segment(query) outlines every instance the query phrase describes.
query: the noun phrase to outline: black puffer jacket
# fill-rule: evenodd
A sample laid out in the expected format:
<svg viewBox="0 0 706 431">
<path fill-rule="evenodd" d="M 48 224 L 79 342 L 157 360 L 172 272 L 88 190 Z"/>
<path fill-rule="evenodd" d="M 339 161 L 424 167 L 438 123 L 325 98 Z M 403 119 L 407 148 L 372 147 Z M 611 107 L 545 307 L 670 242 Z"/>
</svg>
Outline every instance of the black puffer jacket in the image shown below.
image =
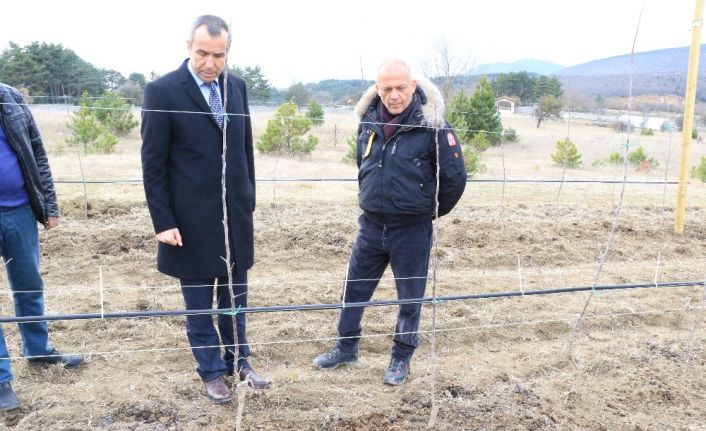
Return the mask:
<svg viewBox="0 0 706 431">
<path fill-rule="evenodd" d="M 406 120 L 392 137 L 385 141 L 382 128 L 384 121 L 380 115 L 379 104 L 382 103 L 373 86 L 364 95 L 356 107 L 356 112 L 361 120 L 358 130 L 357 157 L 360 207 L 371 219 L 389 225 L 402 225 L 433 217 L 435 213 L 437 175 L 437 136 L 439 153 L 439 217 L 449 213 L 459 200 L 464 192 L 467 177 L 464 165 L 460 142 L 452 128 L 443 118 L 444 110 L 441 94 L 433 84 L 425 80 L 418 80 L 418 85 Z"/>
<path fill-rule="evenodd" d="M 0 119 L 10 145 L 16 153 L 22 170 L 32 209 L 38 221 L 43 224 L 47 223 L 47 218 L 59 215 L 55 191 L 46 153 L 39 132 L 32 115 L 21 94 L 15 89 L 7 85 L 0 83 Z"/>
</svg>

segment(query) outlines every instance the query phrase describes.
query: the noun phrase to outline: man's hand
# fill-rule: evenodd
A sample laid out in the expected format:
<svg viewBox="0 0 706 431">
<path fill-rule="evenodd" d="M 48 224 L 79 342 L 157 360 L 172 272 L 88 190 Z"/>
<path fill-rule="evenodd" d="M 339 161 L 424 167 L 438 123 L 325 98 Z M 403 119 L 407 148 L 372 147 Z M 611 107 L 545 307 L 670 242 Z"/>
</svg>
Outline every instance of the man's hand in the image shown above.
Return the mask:
<svg viewBox="0 0 706 431">
<path fill-rule="evenodd" d="M 178 228 L 174 228 L 155 234 L 157 241 L 170 245 L 175 246 L 181 246 L 183 245 L 181 236 Z"/>
<path fill-rule="evenodd" d="M 57 216 L 50 216 L 49 218 L 48 216 L 46 223 L 44 224 L 45 228 L 45 230 L 48 230 L 58 226 L 59 224 L 59 217 Z"/>
</svg>

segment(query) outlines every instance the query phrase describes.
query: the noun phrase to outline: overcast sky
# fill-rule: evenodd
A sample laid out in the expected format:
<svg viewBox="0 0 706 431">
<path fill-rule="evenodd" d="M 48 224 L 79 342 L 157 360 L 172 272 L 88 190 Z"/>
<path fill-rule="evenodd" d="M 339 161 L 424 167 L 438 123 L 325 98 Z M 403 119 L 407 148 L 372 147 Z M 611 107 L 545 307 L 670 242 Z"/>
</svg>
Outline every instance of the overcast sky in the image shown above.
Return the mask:
<svg viewBox="0 0 706 431">
<path fill-rule="evenodd" d="M 443 0 L 419 1 L 415 0 L 291 1 L 256 0 L 247 2 L 200 0 L 190 2 L 153 0 L 92 1 L 16 0 L 3 2 L 0 30 L 0 49 L 6 49 L 10 41 L 24 45 L 33 41 L 57 43 L 72 49 L 84 59 L 99 67 L 118 70 L 126 76 L 133 72 L 162 74 L 174 69 L 187 57 L 186 42 L 189 25 L 195 16 L 207 13 L 218 14 L 232 24 L 233 40 L 228 62 L 241 66 L 260 66 L 268 79 L 277 87 L 286 87 L 298 81 L 313 82 L 328 78 L 359 79 L 362 71 L 365 79 L 373 79 L 378 65 L 386 58 L 397 57 L 407 60 L 416 71 L 421 72 L 423 63 L 431 58 L 432 47 L 444 36 L 456 57 L 465 57 L 475 64 L 513 61 L 530 58 L 548 61 L 566 66 L 630 52 L 640 12 L 644 8 L 636 45 L 637 52 L 689 45 L 695 0 Z"/>
</svg>

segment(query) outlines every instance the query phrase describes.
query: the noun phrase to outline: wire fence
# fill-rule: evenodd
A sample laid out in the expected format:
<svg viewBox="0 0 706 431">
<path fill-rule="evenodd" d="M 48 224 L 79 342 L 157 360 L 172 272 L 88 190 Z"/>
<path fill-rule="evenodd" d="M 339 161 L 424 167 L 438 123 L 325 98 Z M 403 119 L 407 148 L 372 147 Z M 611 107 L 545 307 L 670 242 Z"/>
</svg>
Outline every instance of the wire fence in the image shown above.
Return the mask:
<svg viewBox="0 0 706 431">
<path fill-rule="evenodd" d="M 387 332 L 368 334 L 363 334 L 354 338 L 365 339 L 389 338 L 394 336 L 411 334 L 426 335 L 505 328 L 530 326 L 557 323 L 570 323 L 576 320 L 576 316 L 570 315 L 551 319 L 542 319 L 511 321 L 497 321 L 481 324 L 450 327 L 438 327 L 434 330 L 428 329 L 422 329 L 412 332 Z M 123 349 L 107 351 L 98 351 L 88 350 L 80 352 L 76 351 L 70 352 L 93 356 L 125 355 L 130 356 L 145 353 L 167 353 L 216 348 L 235 348 L 241 345 L 220 345 L 189 346 L 185 345 L 176 347 L 158 347 L 131 349 Z M 704 304 L 696 306 L 685 305 L 681 307 L 674 308 L 654 309 L 590 314 L 585 316 L 585 320 L 616 319 L 623 317 L 654 315 L 688 312 L 700 314 L 704 312 Z M 271 340 L 247 342 L 251 346 L 274 346 L 333 342 L 342 337 L 318 337 L 312 338 L 275 339 Z M 18 361 L 34 358 L 34 356 L 11 356 L 0 360 Z"/>
<path fill-rule="evenodd" d="M 499 179 L 495 178 L 481 179 L 467 178 L 466 183 L 501 183 L 536 184 L 559 184 L 563 183 L 574 184 L 623 184 L 623 181 L 607 179 L 566 179 L 562 180 L 558 179 L 529 179 L 525 178 L 513 179 Z M 355 183 L 359 180 L 355 178 L 256 178 L 256 182 L 267 183 L 299 183 L 304 182 L 331 183 L 348 182 Z M 142 184 L 144 180 L 138 179 L 93 179 L 84 181 L 80 180 L 57 179 L 53 183 L 58 184 Z M 636 180 L 627 180 L 624 184 L 655 185 L 679 185 L 678 181 Z"/>
<path fill-rule="evenodd" d="M 0 323 L 19 323 L 80 320 L 150 317 L 201 315 L 212 315 L 219 314 L 223 315 L 268 313 L 273 312 L 310 311 L 332 310 L 346 308 L 359 308 L 414 304 L 438 304 L 448 302 L 508 297 L 544 295 L 593 291 L 622 290 L 644 288 L 658 288 L 696 286 L 704 285 L 704 280 L 697 281 L 685 281 L 612 285 L 580 286 L 531 290 L 478 293 L 460 295 L 374 301 L 319 304 L 307 304 L 285 305 L 250 307 L 239 307 L 234 314 L 231 309 L 180 310 L 134 311 L 33 316 L 0 317 Z"/>
<path fill-rule="evenodd" d="M 603 265 L 607 261 L 612 240 L 609 236 L 594 282 L 590 285 L 528 289 L 532 268 L 523 268 L 519 254 L 517 273 L 507 271 L 506 278 L 518 277 L 518 289 L 492 292 L 469 293 L 408 299 L 389 299 L 359 302 L 301 303 L 297 304 L 256 306 L 222 309 L 204 309 L 200 310 L 178 309 L 123 311 L 108 311 L 105 307 L 106 300 L 105 293 L 112 291 L 163 289 L 178 289 L 213 286 L 184 286 L 175 284 L 131 286 L 117 285 L 105 285 L 102 270 L 99 286 L 54 286 L 51 294 L 66 294 L 82 292 L 100 293 L 100 312 L 53 314 L 38 316 L 0 316 L 0 323 L 18 323 L 178 317 L 201 315 L 224 315 L 305 312 L 339 310 L 346 308 L 388 307 L 409 304 L 430 305 L 434 307 L 460 302 L 513 298 L 519 302 L 526 298 L 587 292 L 591 295 L 597 292 L 647 290 L 706 286 L 706 280 L 693 280 L 661 281 L 658 273 L 668 268 L 679 269 L 680 263 L 671 265 L 661 260 L 658 250 L 655 266 L 637 268 L 634 264 L 612 266 L 611 270 L 638 271 L 654 270 L 654 280 L 627 284 L 596 284 Z M 561 179 L 511 177 L 506 174 L 504 131 L 486 133 L 499 135 L 503 170 L 501 178 L 468 178 L 466 183 L 481 184 L 502 184 L 503 196 L 500 205 L 501 228 L 505 228 L 503 208 L 506 184 L 552 185 L 577 184 L 622 186 L 624 192 L 626 185 L 663 186 L 665 195 L 667 186 L 679 185 L 679 181 L 669 181 L 667 174 L 671 157 L 671 147 L 665 158 L 667 162 L 663 180 L 642 180 L 607 178 L 565 178 L 567 167 L 564 163 Z M 587 312 L 590 295 L 581 314 L 551 319 L 493 322 L 485 324 L 448 327 L 438 327 L 435 320 L 431 329 L 421 329 L 411 333 L 435 336 L 440 333 L 444 333 L 559 322 L 576 323 L 575 333 L 581 320 L 596 319 L 613 319 L 625 316 L 687 312 L 703 313 L 704 305 L 636 311 L 599 314 Z M 283 177 L 277 175 L 276 160 L 274 176 L 257 178 L 256 182 L 273 184 L 274 207 L 277 212 L 276 188 L 279 184 L 298 183 L 318 183 L 322 184 L 357 183 L 357 178 L 311 177 Z M 226 347 L 234 349 L 235 345 L 213 345 L 194 347 L 189 346 L 128 349 L 101 351 L 91 348 L 82 353 L 90 355 L 128 355 Z M 628 154 L 628 148 L 635 145 L 630 141 L 630 133 L 635 127 L 632 117 L 638 117 L 629 108 L 627 118 L 613 117 L 594 118 L 593 120 L 615 125 L 628 134 L 621 134 L 615 146 Z M 82 174 L 82 179 L 58 178 L 54 183 L 68 185 L 140 185 L 143 181 L 137 178 L 113 179 L 88 179 Z M 293 339 L 274 339 L 250 343 L 257 346 L 310 343 L 334 340 L 338 337 L 313 337 Z M 438 279 L 439 284 L 471 280 L 485 270 L 479 269 L 470 273 L 445 274 Z M 131 109 L 132 113 L 149 112 L 161 114 L 213 115 L 209 112 L 137 109 Z M 252 282 L 248 285 L 288 285 L 309 283 L 301 277 L 294 279 Z M 538 271 L 542 278 L 580 270 L 573 267 Z M 612 222 L 611 236 L 619 222 L 619 211 L 622 201 L 622 193 L 617 209 L 609 218 Z M 360 338 L 386 337 L 410 333 L 392 333 L 363 334 Z M 572 136 L 572 122 L 577 119 L 575 115 L 567 114 L 567 138 Z M 237 116 L 251 118 L 265 115 L 225 113 L 226 119 Z M 318 278 L 313 282 L 336 284 L 342 280 Z M 7 292 L 12 295 L 48 292 L 47 290 Z M 391 277 L 382 281 L 392 284 L 407 277 Z M 362 121 L 362 124 L 382 127 L 388 123 Z M 460 128 L 456 133 L 475 133 L 481 130 Z M 31 104 L 32 109 L 56 109 Z M 88 109 L 124 109 L 116 108 L 88 107 Z M 559 207 L 560 187 L 555 200 Z M 627 156 L 622 164 L 627 173 Z M 66 104 L 67 116 L 73 108 Z M 339 123 L 333 120 L 336 134 Z M 669 115 L 671 122 L 677 115 Z M 15 360 L 26 357 L 8 357 Z M 693 334 L 698 326 L 695 322 Z"/>
</svg>

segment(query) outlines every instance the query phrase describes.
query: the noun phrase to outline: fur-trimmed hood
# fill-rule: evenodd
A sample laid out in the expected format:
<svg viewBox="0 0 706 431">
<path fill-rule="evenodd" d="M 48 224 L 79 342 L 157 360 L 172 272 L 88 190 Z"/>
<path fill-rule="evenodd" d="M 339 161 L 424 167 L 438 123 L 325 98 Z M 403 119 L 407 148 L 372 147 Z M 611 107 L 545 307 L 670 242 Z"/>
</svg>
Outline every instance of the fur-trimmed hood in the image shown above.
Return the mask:
<svg viewBox="0 0 706 431">
<path fill-rule="evenodd" d="M 444 115 L 445 111 L 444 101 L 440 91 L 435 84 L 425 78 L 417 77 L 413 77 L 417 82 L 417 87 L 415 93 L 419 98 L 422 114 L 422 124 L 434 127 L 444 127 L 445 123 Z M 374 84 L 368 88 L 354 108 L 354 112 L 360 121 L 369 109 L 371 105 L 377 106 L 380 101 Z"/>
</svg>

